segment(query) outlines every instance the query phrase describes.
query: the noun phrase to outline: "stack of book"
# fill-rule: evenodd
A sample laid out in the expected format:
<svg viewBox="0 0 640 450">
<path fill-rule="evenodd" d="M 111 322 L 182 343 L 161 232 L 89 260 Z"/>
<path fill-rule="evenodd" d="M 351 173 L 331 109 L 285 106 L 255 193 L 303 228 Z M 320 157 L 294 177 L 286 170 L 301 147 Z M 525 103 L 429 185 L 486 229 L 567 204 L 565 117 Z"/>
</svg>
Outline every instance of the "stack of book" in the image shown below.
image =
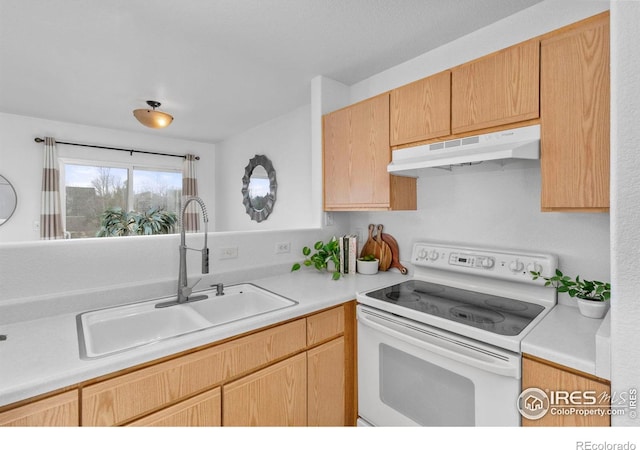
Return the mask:
<svg viewBox="0 0 640 450">
<path fill-rule="evenodd" d="M 339 240 L 340 258 L 340 263 L 339 272 L 345 274 L 356 274 L 356 261 L 358 248 L 357 247 L 357 235 L 345 235 L 337 239 Z"/>
</svg>

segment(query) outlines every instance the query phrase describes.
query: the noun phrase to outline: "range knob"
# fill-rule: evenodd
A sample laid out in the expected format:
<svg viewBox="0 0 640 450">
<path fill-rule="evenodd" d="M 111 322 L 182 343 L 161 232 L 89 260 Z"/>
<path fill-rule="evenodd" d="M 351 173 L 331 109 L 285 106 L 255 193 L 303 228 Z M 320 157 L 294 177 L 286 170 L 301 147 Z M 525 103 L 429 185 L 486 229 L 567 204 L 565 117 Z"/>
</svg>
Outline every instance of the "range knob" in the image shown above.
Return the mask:
<svg viewBox="0 0 640 450">
<path fill-rule="evenodd" d="M 433 261 L 436 261 L 439 257 L 439 253 L 435 250 L 433 250 L 428 253 L 428 258 Z"/>
<path fill-rule="evenodd" d="M 493 267 L 495 263 L 495 261 L 493 258 L 487 257 L 489 258 L 485 258 L 481 261 L 481 265 L 484 269 L 485 268 L 489 269 Z"/>
<path fill-rule="evenodd" d="M 540 272 L 542 269 L 542 267 L 539 263 L 533 262 L 527 265 L 527 271 L 530 272 Z"/>
<path fill-rule="evenodd" d="M 516 259 L 509 264 L 509 270 L 515 273 L 517 273 L 523 270 L 524 268 L 524 264 L 520 261 L 517 259 Z"/>
</svg>

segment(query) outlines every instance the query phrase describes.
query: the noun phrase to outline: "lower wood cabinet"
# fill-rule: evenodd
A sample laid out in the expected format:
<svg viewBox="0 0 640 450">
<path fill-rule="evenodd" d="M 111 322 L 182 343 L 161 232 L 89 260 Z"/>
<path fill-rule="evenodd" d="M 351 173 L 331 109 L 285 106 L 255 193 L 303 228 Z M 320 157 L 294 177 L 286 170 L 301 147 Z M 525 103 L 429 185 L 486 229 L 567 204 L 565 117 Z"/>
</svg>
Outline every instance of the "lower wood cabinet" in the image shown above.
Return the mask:
<svg viewBox="0 0 640 450">
<path fill-rule="evenodd" d="M 307 401 L 308 407 L 307 426 L 341 426 L 347 424 L 346 396 L 345 349 L 345 340 L 343 336 L 313 349 L 307 352 Z"/>
<path fill-rule="evenodd" d="M 279 363 L 273 365 L 234 382 L 228 384 L 223 387 L 223 426 L 307 426 L 307 376 L 306 353 L 302 353 Z"/>
<path fill-rule="evenodd" d="M 257 426 L 328 426 L 355 425 L 355 300 L 320 312 L 186 353 L 85 382 L 66 392 L 0 409 L 0 426 Z"/>
<path fill-rule="evenodd" d="M 522 426 L 610 426 L 610 416 L 606 415 L 576 413 L 570 414 L 572 408 L 591 411 L 595 409 L 606 411 L 610 408 L 610 386 L 607 381 L 534 357 L 525 354 L 523 358 L 522 377 L 522 385 L 523 391 L 528 388 L 538 388 L 545 392 L 550 399 L 548 412 L 538 420 L 530 420 L 523 417 Z"/>
<path fill-rule="evenodd" d="M 0 426 L 15 426 L 19 427 L 38 426 L 53 426 L 57 427 L 68 426 L 79 426 L 79 414 L 78 389 L 59 394 L 43 399 L 31 402 L 4 412 L 0 413 Z"/>
<path fill-rule="evenodd" d="M 130 423 L 129 426 L 150 427 L 173 427 L 196 426 L 221 426 L 222 422 L 221 413 L 221 388 L 218 387 L 172 406 Z"/>
</svg>

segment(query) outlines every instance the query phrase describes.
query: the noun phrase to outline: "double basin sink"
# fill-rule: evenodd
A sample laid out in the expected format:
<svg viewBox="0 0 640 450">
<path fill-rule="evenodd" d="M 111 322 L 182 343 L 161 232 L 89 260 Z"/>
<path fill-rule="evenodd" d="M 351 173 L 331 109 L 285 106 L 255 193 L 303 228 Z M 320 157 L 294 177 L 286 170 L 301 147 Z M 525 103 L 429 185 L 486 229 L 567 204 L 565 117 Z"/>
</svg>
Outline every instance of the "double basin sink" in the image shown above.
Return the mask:
<svg viewBox="0 0 640 450">
<path fill-rule="evenodd" d="M 78 333 L 81 357 L 85 359 L 99 358 L 156 342 L 264 314 L 295 305 L 297 302 L 248 283 L 225 287 L 224 295 L 216 296 L 216 289 L 196 293 L 200 295 L 206 295 L 207 299 L 179 304 L 168 307 L 156 308 L 156 304 L 165 303 L 167 298 L 82 313 L 77 316 Z"/>
</svg>

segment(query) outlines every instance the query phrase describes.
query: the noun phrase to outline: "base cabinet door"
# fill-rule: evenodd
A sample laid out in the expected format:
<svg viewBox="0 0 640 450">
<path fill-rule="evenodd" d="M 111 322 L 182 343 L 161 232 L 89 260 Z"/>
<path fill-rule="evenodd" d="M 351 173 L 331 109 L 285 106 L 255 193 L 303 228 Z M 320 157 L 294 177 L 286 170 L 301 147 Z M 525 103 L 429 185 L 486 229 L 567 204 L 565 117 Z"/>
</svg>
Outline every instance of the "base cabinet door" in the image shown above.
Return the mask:
<svg viewBox="0 0 640 450">
<path fill-rule="evenodd" d="M 307 426 L 307 368 L 306 353 L 302 353 L 223 386 L 223 426 Z"/>
<path fill-rule="evenodd" d="M 307 355 L 308 371 L 308 426 L 347 426 L 345 410 L 345 339 L 341 337 L 308 351 Z"/>
<path fill-rule="evenodd" d="M 18 427 L 41 426 L 59 427 L 66 426 L 79 426 L 78 390 L 74 390 L 40 400 L 0 413 L 0 426 L 14 426 Z"/>
<path fill-rule="evenodd" d="M 152 414 L 136 421 L 132 422 L 129 426 L 151 427 L 172 427 L 221 426 L 221 390 L 219 387 Z"/>
<path fill-rule="evenodd" d="M 524 355 L 522 365 L 522 389 L 537 388 L 543 391 L 550 397 L 548 410 L 540 419 L 532 420 L 523 417 L 521 426 L 610 426 L 610 416 L 606 415 L 576 413 L 569 414 L 573 409 L 584 409 L 590 412 L 595 409 L 605 411 L 610 408 L 610 386 L 604 381 L 578 373 L 569 369 Z"/>
</svg>

